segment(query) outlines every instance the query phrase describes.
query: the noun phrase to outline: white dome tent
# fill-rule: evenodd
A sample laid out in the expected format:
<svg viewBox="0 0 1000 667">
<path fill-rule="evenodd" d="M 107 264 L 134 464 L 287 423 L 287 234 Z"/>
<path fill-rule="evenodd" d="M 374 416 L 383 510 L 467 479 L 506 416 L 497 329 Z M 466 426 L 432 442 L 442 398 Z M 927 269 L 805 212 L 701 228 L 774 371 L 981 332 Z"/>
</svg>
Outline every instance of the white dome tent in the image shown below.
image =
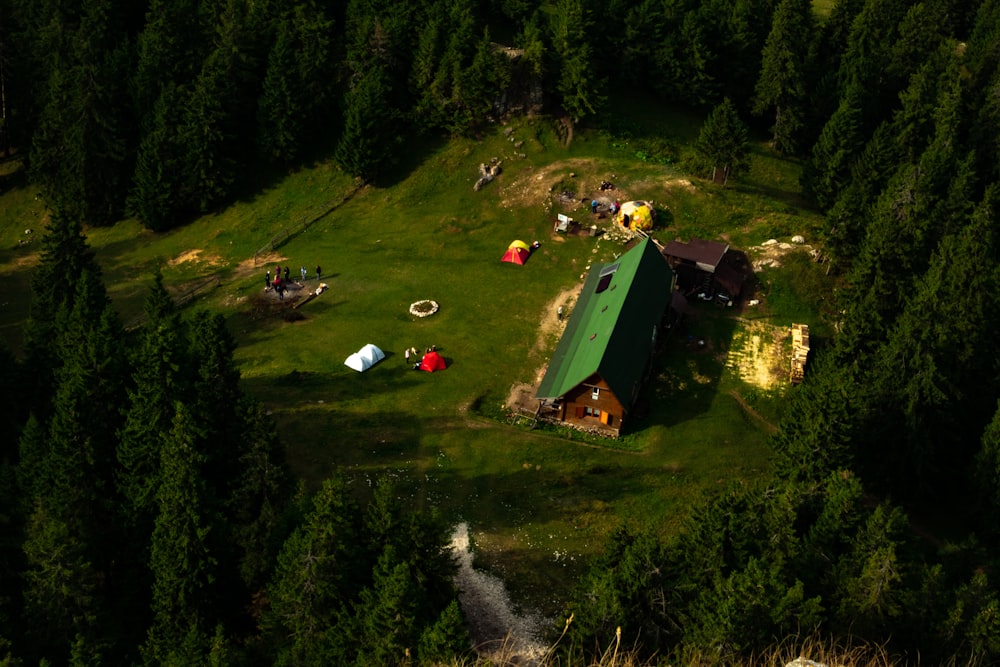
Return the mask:
<svg viewBox="0 0 1000 667">
<path fill-rule="evenodd" d="M 362 372 L 366 371 L 385 358 L 384 352 L 379 348 L 372 344 L 366 344 L 357 352 L 352 354 L 345 360 L 344 364 L 355 371 Z"/>
</svg>

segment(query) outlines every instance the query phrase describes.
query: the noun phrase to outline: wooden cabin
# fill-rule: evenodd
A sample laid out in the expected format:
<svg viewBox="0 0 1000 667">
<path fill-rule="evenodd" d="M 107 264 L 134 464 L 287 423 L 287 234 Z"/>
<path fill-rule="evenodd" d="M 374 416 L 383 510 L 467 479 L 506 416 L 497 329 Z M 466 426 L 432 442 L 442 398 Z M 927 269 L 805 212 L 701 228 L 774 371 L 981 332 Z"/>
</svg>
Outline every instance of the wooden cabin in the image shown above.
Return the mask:
<svg viewBox="0 0 1000 667">
<path fill-rule="evenodd" d="M 569 320 L 536 393 L 541 405 L 539 412 L 543 418 L 617 437 L 627 422 L 645 378 L 674 288 L 674 274 L 651 239 L 647 238 L 611 263 L 594 266 L 589 273 Z"/>
</svg>

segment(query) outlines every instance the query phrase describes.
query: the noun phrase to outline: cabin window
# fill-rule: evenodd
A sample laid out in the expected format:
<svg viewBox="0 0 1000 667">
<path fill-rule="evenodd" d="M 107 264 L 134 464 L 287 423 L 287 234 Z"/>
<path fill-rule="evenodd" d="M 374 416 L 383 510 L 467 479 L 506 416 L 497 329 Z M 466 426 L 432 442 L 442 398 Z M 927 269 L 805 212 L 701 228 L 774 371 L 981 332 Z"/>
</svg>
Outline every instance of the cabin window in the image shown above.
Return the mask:
<svg viewBox="0 0 1000 667">
<path fill-rule="evenodd" d="M 614 274 L 619 267 L 620 263 L 616 262 L 605 267 L 599 272 L 599 280 L 595 292 L 600 293 L 608 289 L 609 285 L 610 285 Z"/>
<path fill-rule="evenodd" d="M 600 389 L 597 387 L 593 387 L 591 396 L 592 400 L 598 400 L 600 395 Z"/>
<path fill-rule="evenodd" d="M 600 409 L 587 406 L 584 412 L 586 416 L 591 416 L 600 419 L 602 413 Z"/>
</svg>

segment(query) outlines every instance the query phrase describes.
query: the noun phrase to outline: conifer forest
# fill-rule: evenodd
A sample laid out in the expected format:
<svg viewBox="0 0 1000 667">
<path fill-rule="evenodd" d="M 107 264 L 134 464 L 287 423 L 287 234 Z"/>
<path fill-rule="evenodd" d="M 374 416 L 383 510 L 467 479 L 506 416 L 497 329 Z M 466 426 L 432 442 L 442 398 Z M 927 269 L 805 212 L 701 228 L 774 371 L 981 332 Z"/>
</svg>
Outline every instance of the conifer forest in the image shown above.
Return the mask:
<svg viewBox="0 0 1000 667">
<path fill-rule="evenodd" d="M 772 443 L 774 473 L 732 488 L 698 505 L 673 538 L 621 527 L 579 581 L 565 611 L 575 619 L 548 657 L 559 665 L 591 665 L 620 628 L 622 643 L 648 664 L 685 664 L 690 657 L 734 665 L 801 631 L 883 646 L 903 664 L 999 664 L 1000 645 L 1000 353 L 1000 108 L 1000 0 L 835 0 L 819 12 L 811 0 L 75 0 L 0 0 L 0 157 L 16 151 L 49 209 L 21 352 L 0 354 L 0 563 L 0 665 L 458 665 L 474 659 L 447 546 L 450 529 L 438 514 L 413 511 L 385 480 L 363 504 L 337 474 L 315 489 L 295 480 L 269 415 L 241 386 L 233 338 L 220 314 L 179 310 L 158 278 L 146 298 L 143 325 L 128 331 L 112 304 L 83 230 L 135 218 L 154 233 L 176 229 L 259 186 L 253 174 L 266 169 L 290 170 L 324 156 L 361 182 L 378 183 L 395 153 L 415 136 L 476 136 L 505 114 L 552 113 L 582 128 L 612 114 L 617 91 L 634 87 L 708 119 L 699 147 L 716 165 L 716 182 L 739 177 L 747 128 L 802 165 L 801 189 L 825 219 L 824 249 L 839 281 L 837 333 L 816 352 Z M 951 534 L 943 540 L 919 518 L 950 514 Z"/>
</svg>

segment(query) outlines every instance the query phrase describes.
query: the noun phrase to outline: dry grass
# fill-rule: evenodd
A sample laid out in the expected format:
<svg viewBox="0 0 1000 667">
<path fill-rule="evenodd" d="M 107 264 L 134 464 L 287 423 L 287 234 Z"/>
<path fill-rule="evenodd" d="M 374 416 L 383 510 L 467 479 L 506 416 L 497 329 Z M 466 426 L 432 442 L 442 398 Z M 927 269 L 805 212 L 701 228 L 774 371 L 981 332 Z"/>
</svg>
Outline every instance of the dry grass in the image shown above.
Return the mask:
<svg viewBox="0 0 1000 667">
<path fill-rule="evenodd" d="M 487 653 L 435 666 L 442 667 L 660 667 L 667 665 L 701 666 L 722 665 L 745 667 L 895 667 L 902 665 L 920 665 L 919 657 L 907 659 L 894 656 L 882 645 L 820 637 L 816 635 L 790 637 L 762 652 L 741 660 L 732 658 L 724 659 L 701 650 L 684 650 L 672 660 L 662 658 L 640 659 L 635 651 L 620 646 L 620 635 L 617 635 L 602 655 L 589 662 L 571 665 L 562 661 L 556 652 L 561 636 L 539 661 L 527 658 L 516 650 L 516 642 L 510 641 Z M 953 660 L 945 663 L 948 667 L 959 664 Z M 567 622 L 563 636 L 571 623 L 572 618 Z"/>
</svg>

